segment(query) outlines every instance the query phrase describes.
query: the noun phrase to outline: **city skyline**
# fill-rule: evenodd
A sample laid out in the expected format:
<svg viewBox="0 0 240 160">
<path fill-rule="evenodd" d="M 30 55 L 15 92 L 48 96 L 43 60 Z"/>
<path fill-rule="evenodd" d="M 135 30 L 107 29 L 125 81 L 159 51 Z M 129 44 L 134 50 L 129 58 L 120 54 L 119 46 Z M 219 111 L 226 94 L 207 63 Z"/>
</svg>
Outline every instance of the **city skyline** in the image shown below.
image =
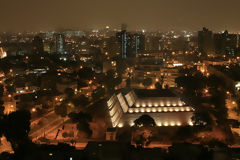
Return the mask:
<svg viewBox="0 0 240 160">
<path fill-rule="evenodd" d="M 105 0 L 100 2 L 94 1 L 73 1 L 53 0 L 49 2 L 45 0 L 36 2 L 25 0 L 14 2 L 0 0 L 2 8 L 0 14 L 1 22 L 0 31 L 25 31 L 52 30 L 60 28 L 73 29 L 90 29 L 103 28 L 108 25 L 112 28 L 120 29 L 121 23 L 126 23 L 129 30 L 138 30 L 145 29 L 150 31 L 161 30 L 199 30 L 204 26 L 212 30 L 220 31 L 227 29 L 234 32 L 239 32 L 240 24 L 237 20 L 237 15 L 240 15 L 238 8 L 240 1 L 232 0 L 227 2 L 223 0 L 201 1 L 184 0 L 180 2 L 173 0 L 167 1 L 163 0 L 157 1 L 152 0 L 146 1 L 141 0 L 139 1 L 133 0 L 129 2 L 125 0 L 121 1 L 115 1 Z"/>
</svg>

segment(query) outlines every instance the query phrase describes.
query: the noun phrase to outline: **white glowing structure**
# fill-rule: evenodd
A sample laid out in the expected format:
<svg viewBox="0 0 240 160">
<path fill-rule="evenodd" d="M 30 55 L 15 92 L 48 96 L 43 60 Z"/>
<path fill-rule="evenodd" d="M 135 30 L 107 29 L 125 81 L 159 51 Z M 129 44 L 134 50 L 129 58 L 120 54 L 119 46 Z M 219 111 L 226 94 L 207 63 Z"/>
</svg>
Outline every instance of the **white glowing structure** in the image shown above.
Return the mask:
<svg viewBox="0 0 240 160">
<path fill-rule="evenodd" d="M 128 125 L 132 126 L 134 125 L 134 121 L 142 115 L 147 114 L 153 118 L 159 127 L 176 127 L 186 125 L 193 125 L 191 119 L 194 109 L 186 104 L 182 101 L 176 95 L 167 93 L 171 91 L 169 91 L 165 94 L 158 96 L 158 90 L 154 94 L 150 93 L 155 91 L 153 90 L 140 90 L 142 92 L 148 92 L 143 94 L 139 94 L 139 90 L 132 90 L 126 94 L 124 94 L 121 92 L 112 95 L 112 96 L 107 102 L 107 104 L 113 127 L 120 127 L 120 128 L 124 126 L 124 124 L 128 123 Z"/>
<path fill-rule="evenodd" d="M 133 109 L 129 109 L 129 113 L 133 113 Z"/>
<path fill-rule="evenodd" d="M 170 123 L 166 122 L 165 121 L 164 126 L 169 126 L 169 124 Z"/>
<path fill-rule="evenodd" d="M 181 126 L 181 123 L 179 122 L 177 122 L 177 126 Z"/>
<path fill-rule="evenodd" d="M 119 128 L 122 128 L 123 126 L 122 122 L 121 124 L 120 122 L 118 125 Z"/>
<path fill-rule="evenodd" d="M 7 57 L 7 53 L 4 51 L 2 47 L 0 47 L 0 59 Z"/>
</svg>

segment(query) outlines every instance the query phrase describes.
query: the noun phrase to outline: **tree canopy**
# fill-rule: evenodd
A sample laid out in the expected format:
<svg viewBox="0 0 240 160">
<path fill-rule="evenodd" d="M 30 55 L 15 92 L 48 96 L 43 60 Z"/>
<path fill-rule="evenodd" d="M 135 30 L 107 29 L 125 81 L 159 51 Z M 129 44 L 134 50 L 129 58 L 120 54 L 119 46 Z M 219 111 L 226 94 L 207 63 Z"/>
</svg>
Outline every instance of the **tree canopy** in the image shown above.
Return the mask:
<svg viewBox="0 0 240 160">
<path fill-rule="evenodd" d="M 139 126 L 137 127 L 144 126 L 156 126 L 156 124 L 154 120 L 151 116 L 145 114 L 145 115 L 140 116 L 139 118 L 134 121 L 135 126 Z"/>
<path fill-rule="evenodd" d="M 152 79 L 151 78 L 147 78 L 143 80 L 142 84 L 146 87 L 150 86 L 151 84 L 152 86 Z"/>
</svg>

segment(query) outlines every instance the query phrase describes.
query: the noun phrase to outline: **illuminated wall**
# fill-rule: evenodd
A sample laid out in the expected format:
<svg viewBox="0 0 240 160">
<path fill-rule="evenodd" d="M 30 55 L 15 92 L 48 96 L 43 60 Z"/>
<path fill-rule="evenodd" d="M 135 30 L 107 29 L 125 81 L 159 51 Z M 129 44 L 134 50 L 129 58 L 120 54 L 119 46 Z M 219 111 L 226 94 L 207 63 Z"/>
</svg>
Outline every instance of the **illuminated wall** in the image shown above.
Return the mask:
<svg viewBox="0 0 240 160">
<path fill-rule="evenodd" d="M 141 115 L 146 114 L 150 115 L 154 119 L 158 126 L 175 126 L 188 125 L 192 125 L 191 118 L 193 114 L 194 110 L 192 107 L 187 105 L 177 97 L 150 97 L 138 98 L 133 89 L 124 96 L 120 93 L 116 95 L 115 93 L 109 100 L 108 102 L 109 113 L 111 117 L 112 124 L 113 128 L 117 126 L 120 127 L 127 123 L 132 126 L 135 120 L 141 116 Z"/>
</svg>

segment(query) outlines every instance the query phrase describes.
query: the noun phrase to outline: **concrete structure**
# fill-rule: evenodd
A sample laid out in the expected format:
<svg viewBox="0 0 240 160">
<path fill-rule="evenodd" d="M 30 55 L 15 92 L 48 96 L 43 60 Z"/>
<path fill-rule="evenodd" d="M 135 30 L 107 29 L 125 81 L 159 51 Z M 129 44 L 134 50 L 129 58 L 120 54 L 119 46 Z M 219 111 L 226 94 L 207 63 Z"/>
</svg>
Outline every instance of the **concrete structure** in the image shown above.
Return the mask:
<svg viewBox="0 0 240 160">
<path fill-rule="evenodd" d="M 158 126 L 175 126 L 188 125 L 192 125 L 191 118 L 193 114 L 194 109 L 186 104 L 178 97 L 169 90 L 154 90 L 136 89 L 128 91 L 125 95 L 124 91 L 116 93 L 108 100 L 107 104 L 113 127 L 121 127 L 126 123 L 130 125 L 130 126 L 134 125 L 134 121 L 142 115 L 147 114 L 151 116 L 155 121 Z"/>
</svg>

